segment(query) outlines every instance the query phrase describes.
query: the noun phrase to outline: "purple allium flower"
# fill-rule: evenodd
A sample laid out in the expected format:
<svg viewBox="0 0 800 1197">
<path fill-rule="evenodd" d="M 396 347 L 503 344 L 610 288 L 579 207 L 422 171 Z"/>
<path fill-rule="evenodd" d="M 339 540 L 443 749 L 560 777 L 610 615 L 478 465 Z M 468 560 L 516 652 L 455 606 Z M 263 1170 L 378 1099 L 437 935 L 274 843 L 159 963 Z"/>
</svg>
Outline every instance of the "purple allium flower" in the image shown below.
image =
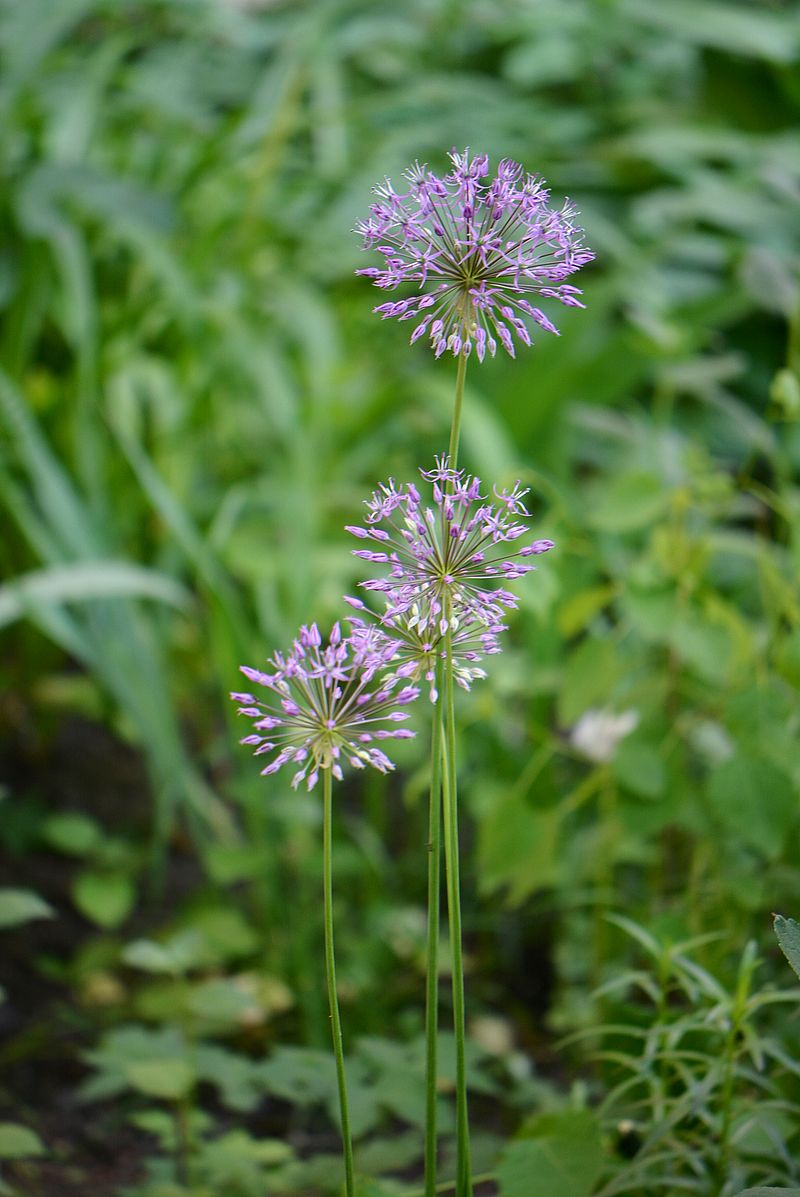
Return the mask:
<svg viewBox="0 0 800 1197">
<path fill-rule="evenodd" d="M 526 319 L 555 334 L 559 330 L 528 297 L 536 294 L 556 299 L 568 306 L 581 306 L 579 290 L 563 281 L 595 257 L 582 243 L 583 231 L 574 221 L 578 210 L 567 200 L 560 209 L 550 208 L 550 193 L 542 179 L 524 172 L 521 165 L 506 158 L 499 163 L 496 177 L 488 183 L 488 156 L 451 150 L 452 171 L 441 179 L 418 162 L 404 174 L 410 189 L 397 194 L 389 180 L 373 189 L 379 200 L 354 230 L 364 237 L 364 247 L 384 255 L 384 265 L 358 270 L 381 289 L 392 290 L 405 283 L 415 284 L 418 294 L 374 308 L 382 317 L 416 321 L 410 342 L 427 334 L 437 357 L 446 351 L 467 356 L 474 348 L 480 361 L 497 350 L 497 339 L 512 357 L 516 355 L 512 333 L 526 346 L 532 343 Z"/>
<path fill-rule="evenodd" d="M 254 731 L 240 742 L 255 746 L 255 755 L 277 752 L 261 775 L 273 774 L 290 761 L 300 766 L 291 780 L 295 788 L 305 779 L 309 790 L 316 784 L 320 769 L 330 768 L 334 777 L 341 781 L 343 759 L 357 769 L 370 765 L 385 773 L 395 767 L 375 742 L 413 737 L 414 732 L 396 726 L 409 716 L 402 708 L 418 697 L 418 688 L 400 684 L 397 675 L 380 677 L 395 654 L 395 645 L 377 627 L 355 639 L 343 636 L 338 622 L 333 627 L 328 644 L 324 647 L 316 623 L 302 628 L 288 655 L 276 653 L 269 663 L 275 672 L 267 673 L 244 665 L 240 669 L 249 680 L 272 692 L 267 700 L 249 693 L 233 692 L 232 699 L 240 704 L 239 713 L 254 719 Z"/>
<path fill-rule="evenodd" d="M 409 610 L 381 617 L 381 626 L 396 645 L 391 670 L 398 678 L 418 682 L 423 676 L 429 684 L 429 696 L 432 703 L 438 702 L 438 692 L 435 685 L 437 660 L 446 660 L 445 637 L 436 621 L 427 617 L 416 602 Z M 498 635 L 506 629 L 504 624 L 494 623 L 490 625 L 469 616 L 459 622 L 451 638 L 451 651 L 455 681 L 468 691 L 473 681 L 487 677 L 485 671 L 476 664 L 484 656 L 501 652 Z M 370 634 L 372 627 L 358 616 L 350 619 L 353 640 Z M 371 613 L 361 600 L 347 596 L 346 601 L 356 609 Z"/>
<path fill-rule="evenodd" d="M 516 542 L 529 531 L 516 517 L 528 515 L 522 500 L 528 492 L 516 485 L 510 490 L 494 491 L 495 503 L 489 503 L 481 493 L 481 480 L 449 466 L 448 457 L 436 458 L 436 469 L 420 472 L 432 485 L 433 506 L 423 505 L 419 491 L 413 483 L 396 486 L 393 480 L 381 486 L 367 502 L 366 527 L 348 525 L 347 530 L 366 545 L 354 551 L 356 556 L 372 563 L 389 566 L 388 576 L 366 580 L 360 584 L 366 589 L 386 595 L 385 623 L 404 615 L 423 635 L 432 627 L 444 636 L 448 629 L 446 609 L 452 610 L 452 634 L 466 621 L 485 625 L 490 630 L 501 622 L 505 610 L 518 606 L 516 596 L 503 586 L 536 568 L 526 559 L 550 550 L 554 542 L 541 538 L 516 549 Z"/>
</svg>

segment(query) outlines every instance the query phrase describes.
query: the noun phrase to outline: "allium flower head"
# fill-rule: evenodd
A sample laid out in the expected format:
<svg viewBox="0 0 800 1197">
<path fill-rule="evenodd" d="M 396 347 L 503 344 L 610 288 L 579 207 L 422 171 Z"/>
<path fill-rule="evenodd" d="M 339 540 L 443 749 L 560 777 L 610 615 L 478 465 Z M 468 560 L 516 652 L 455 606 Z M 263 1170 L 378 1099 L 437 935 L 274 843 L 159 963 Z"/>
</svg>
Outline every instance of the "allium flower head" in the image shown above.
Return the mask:
<svg viewBox="0 0 800 1197">
<path fill-rule="evenodd" d="M 487 351 L 494 356 L 498 340 L 511 356 L 515 356 L 514 337 L 530 346 L 529 320 L 553 334 L 559 330 L 529 298 L 535 294 L 556 299 L 568 306 L 585 306 L 577 299 L 581 292 L 564 281 L 595 256 L 582 244 L 583 232 L 575 221 L 577 210 L 569 200 L 559 209 L 550 207 L 550 193 L 542 179 L 524 172 L 522 165 L 504 158 L 490 182 L 488 156 L 450 151 L 452 170 L 441 179 L 418 162 L 404 174 L 409 190 L 397 194 L 388 179 L 374 190 L 378 200 L 354 230 L 364 237 L 364 247 L 384 255 L 384 264 L 357 271 L 382 289 L 393 290 L 403 284 L 413 284 L 418 293 L 374 308 L 383 317 L 417 321 L 411 336 L 411 343 L 427 334 L 437 357 L 448 350 L 455 355 L 475 353 L 482 362 Z"/>
<path fill-rule="evenodd" d="M 503 586 L 536 568 L 528 559 L 552 549 L 554 542 L 540 538 L 517 548 L 516 544 L 529 530 L 517 517 L 528 516 L 523 501 L 527 491 L 516 485 L 510 490 L 494 490 L 494 504 L 481 495 L 481 480 L 450 467 L 447 457 L 437 459 L 436 469 L 419 472 L 431 485 L 433 505 L 425 505 L 414 483 L 398 486 L 391 480 L 379 488 L 367 502 L 366 527 L 348 526 L 347 530 L 360 540 L 375 546 L 353 550 L 356 556 L 369 562 L 389 566 L 388 576 L 362 581 L 363 588 L 385 594 L 388 620 L 411 614 L 421 633 L 432 627 L 444 636 L 448 629 L 447 611 L 451 611 L 453 633 L 466 620 L 492 627 L 500 624 L 505 610 L 518 606 L 516 596 Z"/>
<path fill-rule="evenodd" d="M 381 676 L 394 655 L 394 644 L 376 628 L 357 639 L 343 636 L 338 622 L 333 627 L 328 644 L 324 646 L 316 623 L 302 628 L 288 655 L 276 653 L 269 663 L 275 671 L 265 672 L 243 665 L 240 670 L 250 681 L 271 692 L 267 698 L 257 698 L 251 693 L 234 692 L 231 697 L 242 705 L 238 712 L 254 720 L 254 731 L 240 742 L 255 746 L 255 755 L 276 753 L 261 775 L 273 774 L 288 762 L 300 765 L 291 781 L 295 788 L 304 780 L 309 790 L 317 783 L 320 769 L 331 769 L 333 776 L 341 780 L 343 759 L 356 769 L 371 765 L 385 773 L 395 767 L 376 742 L 413 737 L 412 731 L 396 726 L 409 716 L 402 708 L 418 697 L 418 688 L 401 684 L 397 676 Z"/>
<path fill-rule="evenodd" d="M 409 609 L 380 617 L 380 625 L 395 646 L 391 669 L 398 678 L 418 682 L 424 678 L 428 683 L 430 700 L 435 703 L 438 699 L 436 684 L 436 664 L 446 658 L 445 637 L 437 621 L 429 619 L 418 603 L 413 603 Z M 459 622 L 451 637 L 451 655 L 455 680 L 462 688 L 469 690 L 473 681 L 485 678 L 487 673 L 477 664 L 483 657 L 501 652 L 498 635 L 506 630 L 505 625 L 497 623 L 489 624 L 468 615 Z M 372 634 L 372 626 L 358 616 L 350 619 L 353 639 Z M 346 595 L 346 601 L 357 610 L 370 610 L 360 599 Z"/>
</svg>

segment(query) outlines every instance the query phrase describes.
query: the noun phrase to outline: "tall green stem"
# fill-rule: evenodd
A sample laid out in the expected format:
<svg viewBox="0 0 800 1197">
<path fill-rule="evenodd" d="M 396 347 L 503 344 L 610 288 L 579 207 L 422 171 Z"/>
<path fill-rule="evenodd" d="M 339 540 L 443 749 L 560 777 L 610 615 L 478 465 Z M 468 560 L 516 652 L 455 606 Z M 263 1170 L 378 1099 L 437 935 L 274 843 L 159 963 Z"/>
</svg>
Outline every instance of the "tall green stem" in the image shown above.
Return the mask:
<svg viewBox="0 0 800 1197">
<path fill-rule="evenodd" d="M 345 1168 L 345 1187 L 347 1197 L 355 1197 L 352 1145 L 350 1131 L 341 1026 L 336 985 L 333 931 L 332 848 L 332 780 L 330 767 L 322 770 L 323 782 L 323 874 L 324 896 L 324 929 L 326 974 L 333 1043 L 336 1064 Z"/>
<path fill-rule="evenodd" d="M 456 1100 L 457 1142 L 456 1197 L 471 1197 L 472 1193 L 465 1053 L 465 1009 L 460 892 L 459 846 L 453 657 L 451 624 L 452 620 L 452 601 L 448 593 L 445 600 L 444 614 L 448 627 L 445 637 L 445 707 L 443 769 L 443 814 L 449 926 L 451 948 L 453 1019 L 456 1048 Z"/>
<path fill-rule="evenodd" d="M 451 427 L 449 447 L 449 463 L 452 468 L 457 468 L 461 421 L 467 361 L 467 357 L 462 354 L 458 356 L 458 362 L 454 403 L 451 421 Z"/>
<path fill-rule="evenodd" d="M 456 1197 L 472 1197 L 472 1190 L 465 1054 L 465 1009 L 460 890 L 456 744 L 452 628 L 452 595 L 445 591 L 443 616 L 446 621 L 444 687 L 445 716 L 443 730 L 443 812 L 447 893 L 452 969 L 453 1018 L 456 1047 L 456 1100 L 457 1136 Z M 459 355 L 449 448 L 449 465 L 455 469 L 457 465 L 467 360 L 466 356 Z"/>
<path fill-rule="evenodd" d="M 425 1144 L 425 1197 L 436 1197 L 437 1141 L 437 1050 L 438 1028 L 438 968 L 440 912 L 441 810 L 441 758 L 442 748 L 441 721 L 438 707 L 434 707 L 431 734 L 431 764 L 428 853 L 428 906 L 426 972 L 426 1121 Z M 441 687 L 441 666 L 438 666 L 435 685 Z"/>
</svg>

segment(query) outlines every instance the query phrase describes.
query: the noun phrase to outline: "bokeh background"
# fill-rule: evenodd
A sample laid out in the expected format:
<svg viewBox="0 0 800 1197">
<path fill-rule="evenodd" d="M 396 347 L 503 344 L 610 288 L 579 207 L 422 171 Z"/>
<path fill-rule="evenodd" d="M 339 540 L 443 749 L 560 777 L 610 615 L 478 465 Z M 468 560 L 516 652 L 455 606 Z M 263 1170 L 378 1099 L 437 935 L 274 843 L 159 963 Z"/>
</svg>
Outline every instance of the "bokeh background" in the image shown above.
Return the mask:
<svg viewBox="0 0 800 1197">
<path fill-rule="evenodd" d="M 400 6 L 361 0 L 8 0 L 0 6 L 0 246 L 1 762 L 5 940 L 6 1105 L 41 1136 L 49 1155 L 22 1163 L 25 1193 L 71 1195 L 70 1176 L 136 1185 L 158 1127 L 129 1128 L 137 1100 L 181 1101 L 194 1086 L 106 1080 L 92 1138 L 86 1123 L 87 1051 L 133 1025 L 155 1055 L 175 1059 L 186 1019 L 217 1010 L 198 1032 L 207 1047 L 249 1061 L 285 1043 L 325 1050 L 327 1029 L 321 994 L 318 801 L 259 776 L 227 700 L 241 662 L 257 664 L 311 619 L 330 625 L 359 576 L 344 528 L 380 479 L 410 477 L 446 445 L 455 369 L 370 311 L 383 297 L 353 272 L 367 263 L 351 230 L 370 204 L 370 187 L 419 159 L 442 171 L 451 145 L 516 158 L 578 204 L 596 262 L 582 272 L 586 311 L 548 310 L 563 334 L 468 371 L 462 460 L 486 481 L 530 485 L 535 528 L 559 545 L 525 583 L 505 654 L 490 661 L 490 679 L 461 697 L 466 929 L 475 1035 L 496 1033 L 486 1051 L 520 1055 L 567 1088 L 587 1063 L 555 1050 L 557 1036 L 599 1018 L 594 991 L 629 960 L 631 939 L 605 916 L 621 912 L 667 941 L 714 932 L 705 962 L 722 971 L 753 935 L 777 977 L 783 966 L 770 945 L 769 911 L 799 912 L 800 508 L 800 13 L 789 0 L 407 0 Z M 337 845 L 342 993 L 349 1033 L 405 1044 L 421 1029 L 427 712 L 419 711 L 420 739 L 399 754 L 397 775 L 354 780 L 342 789 Z M 160 967 L 135 944 L 169 945 L 182 935 L 190 956 Z M 224 1129 L 232 1105 L 217 1094 L 204 1115 Z M 262 1092 L 232 1108 L 264 1114 Z M 412 1100 L 380 1109 L 403 1122 Z"/>
</svg>

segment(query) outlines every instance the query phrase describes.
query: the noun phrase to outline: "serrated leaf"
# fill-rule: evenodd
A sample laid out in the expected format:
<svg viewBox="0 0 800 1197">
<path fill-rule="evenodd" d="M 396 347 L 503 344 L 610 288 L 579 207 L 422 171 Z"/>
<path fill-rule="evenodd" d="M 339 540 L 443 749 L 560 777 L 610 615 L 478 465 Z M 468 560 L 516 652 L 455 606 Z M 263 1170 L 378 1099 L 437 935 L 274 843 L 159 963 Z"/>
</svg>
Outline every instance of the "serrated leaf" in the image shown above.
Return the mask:
<svg viewBox="0 0 800 1197">
<path fill-rule="evenodd" d="M 12 928 L 36 919 L 54 917 L 55 913 L 48 903 L 32 891 L 8 888 L 0 890 L 0 929 Z"/>
<path fill-rule="evenodd" d="M 45 1148 L 38 1135 L 30 1128 L 14 1123 L 0 1123 L 0 1158 L 5 1160 L 26 1158 L 45 1154 Z"/>
<path fill-rule="evenodd" d="M 775 915 L 773 926 L 781 948 L 793 970 L 800 978 L 800 924 L 793 919 L 784 917 L 780 915 Z"/>
</svg>

